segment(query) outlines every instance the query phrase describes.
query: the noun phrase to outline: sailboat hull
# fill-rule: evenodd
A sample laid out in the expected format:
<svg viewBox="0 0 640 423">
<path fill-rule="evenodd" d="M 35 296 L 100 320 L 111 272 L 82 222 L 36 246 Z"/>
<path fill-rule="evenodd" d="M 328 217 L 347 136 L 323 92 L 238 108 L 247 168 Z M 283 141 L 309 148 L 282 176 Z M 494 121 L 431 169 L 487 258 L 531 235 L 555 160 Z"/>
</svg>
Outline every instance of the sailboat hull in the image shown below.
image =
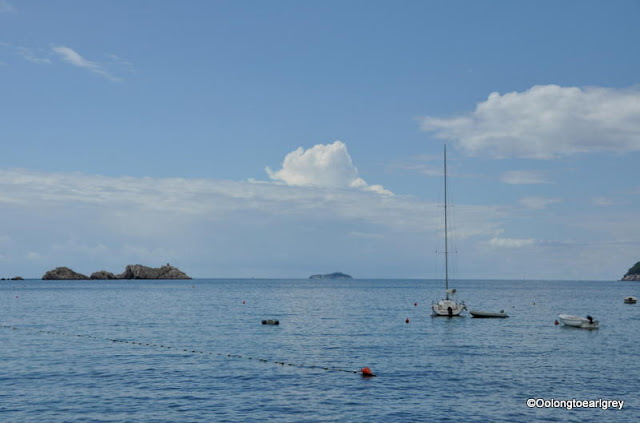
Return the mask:
<svg viewBox="0 0 640 423">
<path fill-rule="evenodd" d="M 445 299 L 438 302 L 432 305 L 433 316 L 444 317 L 454 317 L 459 316 L 465 309 L 465 305 L 461 303 L 457 303 L 454 301 Z"/>
</svg>

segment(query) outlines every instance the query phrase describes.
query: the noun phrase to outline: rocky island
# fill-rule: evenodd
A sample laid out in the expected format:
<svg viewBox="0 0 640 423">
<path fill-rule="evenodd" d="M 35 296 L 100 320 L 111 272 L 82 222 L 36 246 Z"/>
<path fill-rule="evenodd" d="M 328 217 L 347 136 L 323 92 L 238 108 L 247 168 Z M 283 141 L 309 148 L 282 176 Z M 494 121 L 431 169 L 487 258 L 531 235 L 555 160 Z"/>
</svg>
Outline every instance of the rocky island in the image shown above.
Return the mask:
<svg viewBox="0 0 640 423">
<path fill-rule="evenodd" d="M 622 280 L 625 281 L 640 281 L 640 262 L 637 262 L 633 267 L 629 269 L 627 273 L 623 276 Z"/>
<path fill-rule="evenodd" d="M 335 273 L 327 274 L 318 274 L 312 275 L 308 278 L 310 279 L 354 279 L 350 275 L 339 272 L 333 272 Z"/>
<path fill-rule="evenodd" d="M 123 273 L 119 274 L 114 274 L 105 270 L 95 272 L 88 276 L 78 273 L 67 267 L 60 267 L 46 272 L 41 279 L 46 280 L 87 280 L 91 279 L 96 280 L 129 279 L 192 279 L 188 275 L 167 263 L 166 265 L 158 268 L 154 268 L 138 264 L 134 265 L 127 265 Z"/>
</svg>

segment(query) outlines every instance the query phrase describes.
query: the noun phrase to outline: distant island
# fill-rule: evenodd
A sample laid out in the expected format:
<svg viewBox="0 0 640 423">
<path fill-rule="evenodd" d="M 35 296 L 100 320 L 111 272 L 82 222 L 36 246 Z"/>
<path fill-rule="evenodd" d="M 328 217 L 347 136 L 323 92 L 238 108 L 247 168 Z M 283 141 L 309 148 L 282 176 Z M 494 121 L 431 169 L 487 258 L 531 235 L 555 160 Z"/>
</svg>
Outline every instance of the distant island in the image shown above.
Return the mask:
<svg viewBox="0 0 640 423">
<path fill-rule="evenodd" d="M 339 272 L 333 272 L 335 273 L 327 274 L 318 274 L 312 275 L 308 278 L 310 279 L 354 279 L 350 275 Z"/>
<path fill-rule="evenodd" d="M 119 274 L 114 274 L 105 270 L 98 271 L 93 273 L 89 276 L 76 272 L 67 267 L 58 267 L 52 270 L 48 271 L 43 275 L 42 280 L 107 280 L 130 279 L 192 279 L 188 275 L 168 263 L 158 268 L 147 267 L 139 264 L 131 265 L 127 265 L 123 273 Z"/>
<path fill-rule="evenodd" d="M 637 262 L 633 267 L 629 269 L 622 279 L 624 281 L 640 281 L 640 262 Z"/>
</svg>

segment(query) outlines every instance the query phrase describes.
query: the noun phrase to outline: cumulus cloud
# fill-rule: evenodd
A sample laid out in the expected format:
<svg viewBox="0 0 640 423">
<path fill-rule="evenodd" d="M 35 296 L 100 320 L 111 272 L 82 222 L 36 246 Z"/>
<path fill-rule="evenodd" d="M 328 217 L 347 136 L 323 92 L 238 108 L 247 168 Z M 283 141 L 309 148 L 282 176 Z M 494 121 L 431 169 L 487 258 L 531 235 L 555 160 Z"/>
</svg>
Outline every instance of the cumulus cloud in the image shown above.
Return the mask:
<svg viewBox="0 0 640 423">
<path fill-rule="evenodd" d="M 63 60 L 74 66 L 82 68 L 112 81 L 118 82 L 122 80 L 114 76 L 106 70 L 104 66 L 96 62 L 88 60 L 72 49 L 65 46 L 52 46 L 52 51 L 62 57 Z"/>
<path fill-rule="evenodd" d="M 550 183 L 542 172 L 536 171 L 531 171 L 521 170 L 519 171 L 510 171 L 506 172 L 501 175 L 500 179 L 503 183 L 519 185 L 534 184 L 545 184 Z"/>
<path fill-rule="evenodd" d="M 492 92 L 487 99 L 477 105 L 474 111 L 460 116 L 441 118 L 429 116 L 420 119 L 423 130 L 433 132 L 439 138 L 455 141 L 464 150 L 471 155 L 485 154 L 495 158 L 519 157 L 524 158 L 548 159 L 584 153 L 640 151 L 640 87 L 621 89 L 594 87 L 581 88 L 546 85 L 533 87 L 523 92 L 514 92 L 503 94 Z"/>
<path fill-rule="evenodd" d="M 292 186 L 311 186 L 327 188 L 355 188 L 375 192 L 380 194 L 391 195 L 392 193 L 379 185 L 369 185 L 358 175 L 358 171 L 352 161 L 345 144 L 339 140 L 326 145 L 318 144 L 306 150 L 301 147 L 286 155 L 280 170 L 274 171 L 266 166 L 266 172 L 272 180 L 279 181 Z"/>
</svg>

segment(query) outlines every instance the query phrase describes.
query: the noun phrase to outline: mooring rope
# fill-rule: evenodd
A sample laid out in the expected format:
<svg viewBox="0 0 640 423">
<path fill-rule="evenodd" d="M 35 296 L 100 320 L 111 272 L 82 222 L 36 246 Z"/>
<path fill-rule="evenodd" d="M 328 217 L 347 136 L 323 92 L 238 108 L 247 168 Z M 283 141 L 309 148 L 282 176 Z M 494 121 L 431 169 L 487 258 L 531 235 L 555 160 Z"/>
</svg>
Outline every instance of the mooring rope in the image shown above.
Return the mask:
<svg viewBox="0 0 640 423">
<path fill-rule="evenodd" d="M 266 363 L 271 363 L 283 366 L 311 369 L 319 369 L 327 371 L 332 371 L 359 374 L 366 376 L 374 376 L 367 367 L 357 370 L 344 369 L 336 367 L 332 367 L 316 365 L 309 365 L 299 364 L 282 361 L 276 361 L 237 354 L 227 354 L 219 352 L 208 352 L 197 349 L 171 346 L 149 342 L 143 342 L 114 338 L 105 338 L 92 335 L 80 334 L 75 334 L 46 330 L 42 330 L 26 328 L 9 325 L 0 324 L 1 328 L 51 335 L 79 338 L 88 338 L 98 340 L 141 346 L 152 347 L 184 353 L 223 357 L 244 359 Z"/>
</svg>

